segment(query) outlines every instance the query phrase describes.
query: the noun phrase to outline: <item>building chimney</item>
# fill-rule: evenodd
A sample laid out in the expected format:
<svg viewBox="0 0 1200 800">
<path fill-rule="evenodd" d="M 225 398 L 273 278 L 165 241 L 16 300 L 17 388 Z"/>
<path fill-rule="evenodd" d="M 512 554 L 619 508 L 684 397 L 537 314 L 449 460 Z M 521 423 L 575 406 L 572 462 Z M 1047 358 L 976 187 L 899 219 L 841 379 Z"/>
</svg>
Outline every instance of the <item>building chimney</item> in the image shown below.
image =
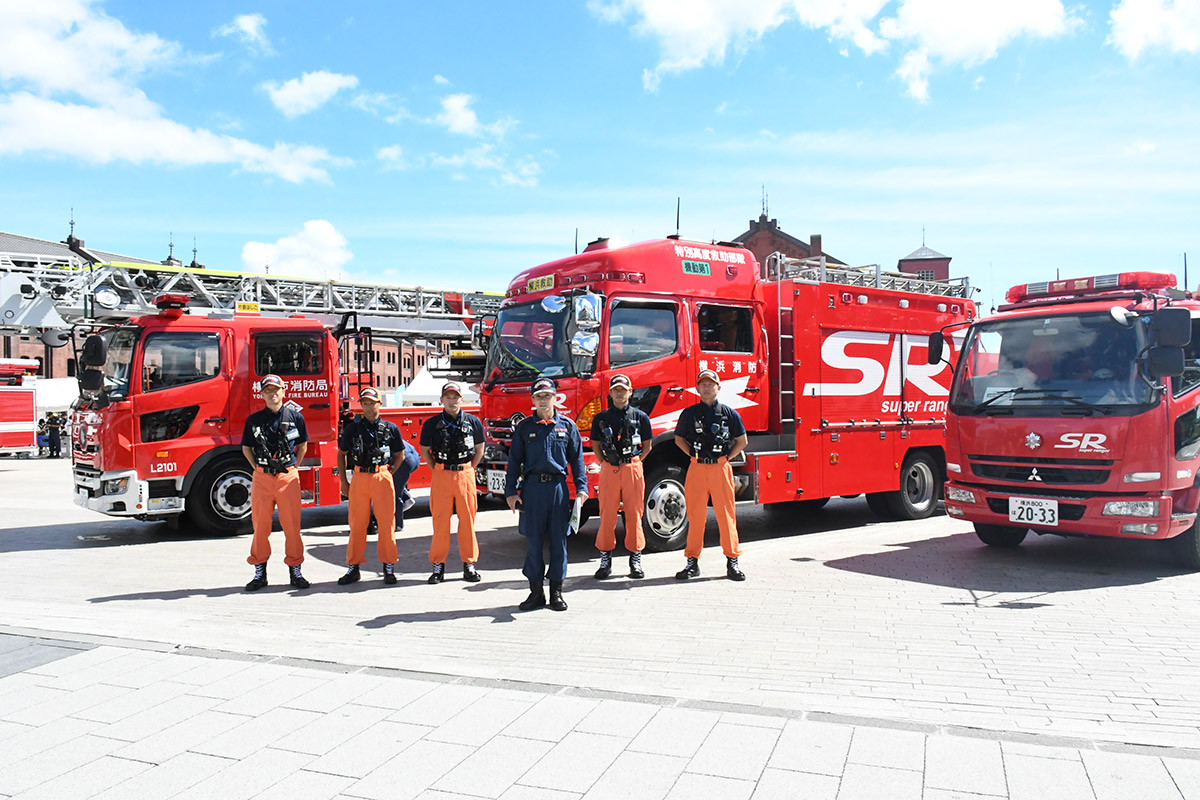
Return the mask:
<svg viewBox="0 0 1200 800">
<path fill-rule="evenodd" d="M 815 258 L 822 256 L 822 236 L 819 234 L 812 234 L 810 241 L 810 257 Z"/>
</svg>

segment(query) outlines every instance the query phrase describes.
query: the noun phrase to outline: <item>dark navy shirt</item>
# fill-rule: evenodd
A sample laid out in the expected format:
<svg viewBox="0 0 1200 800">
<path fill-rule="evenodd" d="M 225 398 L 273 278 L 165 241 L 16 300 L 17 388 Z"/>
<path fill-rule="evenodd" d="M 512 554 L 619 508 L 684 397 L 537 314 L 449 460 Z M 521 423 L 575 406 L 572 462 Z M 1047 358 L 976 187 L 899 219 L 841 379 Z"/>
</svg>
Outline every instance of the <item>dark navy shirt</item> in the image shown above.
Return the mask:
<svg viewBox="0 0 1200 800">
<path fill-rule="evenodd" d="M 574 422 L 556 412 L 551 420 L 541 421 L 535 413 L 520 422 L 514 430 L 508 458 L 505 493 L 506 497 L 517 496 L 517 481 L 523 476 L 530 473 L 542 473 L 557 474 L 566 477 L 569 465 L 577 493 L 586 493 L 587 482 L 580 434 Z"/>
<path fill-rule="evenodd" d="M 611 406 L 594 417 L 591 430 L 591 439 L 593 443 L 603 446 L 605 439 L 603 430 L 607 427 L 611 430 L 618 447 L 626 444 L 623 440 L 626 423 L 626 414 L 628 413 L 631 426 L 637 435 L 632 444 L 632 455 L 641 456 L 642 445 L 652 442 L 653 436 L 652 427 L 648 414 L 628 404 L 624 410 Z"/>
<path fill-rule="evenodd" d="M 291 454 L 288 466 L 296 464 L 295 451 L 298 445 L 308 441 L 305 422 L 301 414 L 284 406 L 277 413 L 265 408 L 253 413 L 247 418 L 243 432 L 241 445 L 255 450 L 254 428 L 261 427 L 268 439 L 278 435 L 282 434 L 290 446 Z"/>
<path fill-rule="evenodd" d="M 363 439 L 363 450 L 364 456 L 378 447 L 383 451 L 383 463 L 389 465 L 404 455 L 403 438 L 398 426 L 389 421 L 383 421 L 384 433 L 383 441 L 376 442 L 379 420 L 371 422 L 360 415 L 344 427 L 339 440 L 339 449 L 347 454 L 347 465 L 358 466 L 370 467 L 369 463 L 360 464 L 355 461 L 354 444 L 355 438 L 361 435 Z"/>
<path fill-rule="evenodd" d="M 452 457 L 447 463 L 453 464 L 470 463 L 474 458 L 474 447 L 484 443 L 484 431 L 482 423 L 477 417 L 461 410 L 457 418 L 451 418 L 445 411 L 426 420 L 422 427 L 419 440 L 420 446 L 432 448 L 434 460 L 438 460 L 437 452 L 439 443 L 437 442 L 439 425 L 446 425 L 446 434 L 457 434 L 457 441 L 463 442 L 463 451 L 469 451 L 470 455 L 459 460 Z"/>
<path fill-rule="evenodd" d="M 713 423 L 717 420 L 717 407 L 723 407 L 725 415 L 725 421 L 729 431 L 731 446 L 733 441 L 746 433 L 743 423 L 737 411 L 727 405 L 721 406 L 720 402 L 709 406 L 701 401 L 685 409 L 680 415 L 675 430 L 675 435 L 682 437 L 692 443 L 696 437 L 695 430 L 695 420 L 700 414 L 701 430 L 711 432 Z"/>
</svg>

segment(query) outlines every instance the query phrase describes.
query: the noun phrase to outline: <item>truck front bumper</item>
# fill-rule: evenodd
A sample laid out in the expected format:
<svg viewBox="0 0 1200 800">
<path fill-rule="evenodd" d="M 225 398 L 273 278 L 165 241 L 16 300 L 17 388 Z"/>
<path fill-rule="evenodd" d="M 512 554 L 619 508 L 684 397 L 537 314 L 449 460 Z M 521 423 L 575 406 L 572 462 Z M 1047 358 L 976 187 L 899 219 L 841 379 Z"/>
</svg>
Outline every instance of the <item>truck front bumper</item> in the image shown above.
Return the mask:
<svg viewBox="0 0 1200 800">
<path fill-rule="evenodd" d="M 149 498 L 149 486 L 147 481 L 139 480 L 135 471 L 114 471 L 104 472 L 77 465 L 74 470 L 74 501 L 76 505 L 107 515 L 143 518 L 174 516 L 183 510 L 184 502 L 182 497 L 169 497 Z"/>
<path fill-rule="evenodd" d="M 1051 494 L 1044 491 L 1022 493 L 1019 487 L 1005 489 L 948 481 L 945 485 L 945 507 L 948 516 L 974 523 L 1028 529 L 1040 533 L 1146 539 L 1167 539 L 1181 534 L 1193 524 L 1197 514 L 1174 512 L 1172 496 L 1165 494 L 1095 496 L 1083 497 L 1067 493 Z M 1057 525 L 1038 524 L 1010 519 L 1010 498 L 1027 498 L 1035 500 L 1054 500 L 1057 504 Z M 1104 513 L 1107 506 L 1110 514 Z"/>
</svg>

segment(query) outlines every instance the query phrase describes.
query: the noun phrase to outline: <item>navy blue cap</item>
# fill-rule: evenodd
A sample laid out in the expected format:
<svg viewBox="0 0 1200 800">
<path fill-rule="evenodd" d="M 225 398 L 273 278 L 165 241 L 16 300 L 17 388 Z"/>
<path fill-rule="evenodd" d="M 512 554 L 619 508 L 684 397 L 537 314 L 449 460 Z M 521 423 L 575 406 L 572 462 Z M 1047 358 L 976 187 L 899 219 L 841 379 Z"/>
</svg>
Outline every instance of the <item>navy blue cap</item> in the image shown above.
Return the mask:
<svg viewBox="0 0 1200 800">
<path fill-rule="evenodd" d="M 556 383 L 552 379 L 545 377 L 539 377 L 531 384 L 531 395 L 535 395 L 542 392 L 546 392 L 557 393 Z"/>
</svg>

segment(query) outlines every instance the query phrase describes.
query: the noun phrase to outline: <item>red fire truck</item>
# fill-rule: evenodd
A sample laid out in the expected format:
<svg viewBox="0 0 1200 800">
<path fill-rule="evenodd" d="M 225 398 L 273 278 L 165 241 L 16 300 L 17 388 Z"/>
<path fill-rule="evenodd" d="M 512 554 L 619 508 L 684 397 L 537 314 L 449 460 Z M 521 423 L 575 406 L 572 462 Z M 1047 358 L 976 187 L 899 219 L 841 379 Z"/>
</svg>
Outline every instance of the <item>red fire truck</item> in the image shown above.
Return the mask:
<svg viewBox="0 0 1200 800">
<path fill-rule="evenodd" d="M 887 516 L 922 518 L 934 512 L 944 472 L 944 413 L 951 375 L 949 364 L 927 364 L 928 332 L 975 317 L 968 283 L 929 281 L 867 269 L 830 268 L 823 261 L 801 262 L 775 256 L 762 265 L 741 245 L 694 243 L 671 237 L 618 248 L 598 239 L 579 254 L 523 271 L 512 281 L 498 315 L 476 329 L 490 331 L 480 394 L 486 433 L 487 490 L 502 493 L 507 448 L 514 425 L 532 410 L 528 388 L 537 374 L 558 379 L 557 408 L 577 420 L 592 477 L 587 511 L 595 512 L 598 470 L 588 445 L 592 418 L 606 406 L 609 375 L 620 371 L 630 376 L 634 387 L 631 402 L 650 416 L 656 437 L 646 463 L 645 533 L 650 549 L 674 549 L 684 545 L 687 524 L 683 487 L 688 462 L 672 440 L 680 411 L 699 400 L 693 385 L 699 369 L 714 369 L 722 378 L 719 400 L 739 411 L 749 434 L 750 446 L 734 466 L 738 500 L 762 505 L 793 501 L 815 509 L 832 497 L 865 494 L 873 510 Z"/>
<path fill-rule="evenodd" d="M 996 315 L 974 323 L 966 334 L 955 373 L 948 413 L 946 509 L 949 515 L 972 522 L 979 538 L 990 546 L 1017 547 L 1029 533 L 1159 539 L 1177 538 L 1186 562 L 1200 569 L 1200 550 L 1195 521 L 1200 492 L 1200 340 L 1195 320 L 1200 320 L 1200 306 L 1191 293 L 1176 290 L 1172 273 L 1129 272 L 1014 286 Z M 938 358 L 943 335 L 933 335 L 930 359 Z"/>
<path fill-rule="evenodd" d="M 38 362 L 32 359 L 0 359 L 0 453 L 28 456 L 37 454 L 37 416 L 35 388 L 26 381 L 25 376 L 39 367 Z"/>
<path fill-rule="evenodd" d="M 369 335 L 340 336 L 316 320 L 298 316 L 282 318 L 238 313 L 189 314 L 187 294 L 156 297 L 159 314 L 141 317 L 88 338 L 79 356 L 81 385 L 85 398 L 73 413 L 72 444 L 76 504 L 108 515 L 175 521 L 183 514 L 200 531 L 221 534 L 248 530 L 251 468 L 239 450 L 246 416 L 262 407 L 259 380 L 269 373 L 279 374 L 287 383 L 286 403 L 304 415 L 311 443 L 299 467 L 304 507 L 341 504 L 336 468 L 337 437 L 341 412 L 357 408 L 357 386 L 371 384 Z M 441 408 L 382 410 L 384 417 L 398 424 L 405 438 L 416 441 L 422 422 Z M 424 464 L 410 479 L 410 488 L 428 487 L 430 475 Z M 343 374 L 340 363 L 363 370 Z"/>
</svg>

